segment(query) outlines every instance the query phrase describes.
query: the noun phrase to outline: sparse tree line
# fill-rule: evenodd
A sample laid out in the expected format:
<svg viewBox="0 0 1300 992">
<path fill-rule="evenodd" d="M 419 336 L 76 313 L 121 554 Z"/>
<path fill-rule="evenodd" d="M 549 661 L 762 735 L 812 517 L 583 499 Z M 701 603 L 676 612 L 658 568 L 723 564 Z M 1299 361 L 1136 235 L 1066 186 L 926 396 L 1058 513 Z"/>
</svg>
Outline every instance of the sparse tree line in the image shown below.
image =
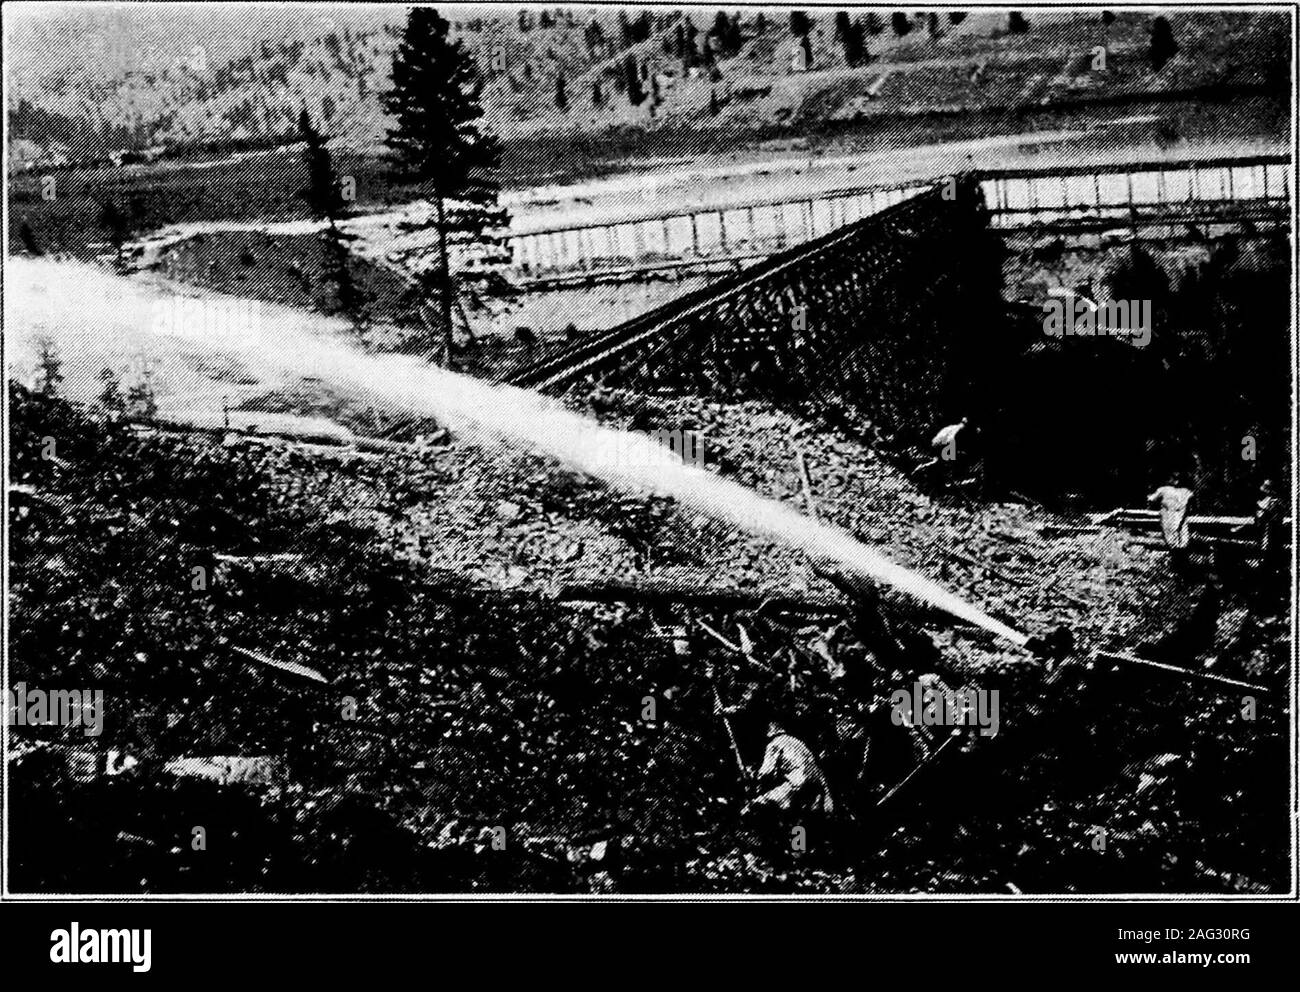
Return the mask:
<svg viewBox="0 0 1300 992">
<path fill-rule="evenodd" d="M 120 372 L 111 366 L 104 366 L 98 375 L 101 387 L 96 399 L 99 408 L 112 418 L 153 419 L 157 413 L 156 395 L 153 383 L 153 370 L 147 360 L 142 358 L 137 380 L 124 390 Z M 37 368 L 32 391 L 38 395 L 52 399 L 60 396 L 64 380 L 62 359 L 53 340 L 43 337 L 37 343 Z"/>
<path fill-rule="evenodd" d="M 20 96 L 9 109 L 11 135 L 77 147 L 79 164 L 92 164 L 112 150 L 167 143 L 166 156 L 191 150 L 236 151 L 281 145 L 297 139 L 296 105 L 275 95 L 294 90 L 296 77 L 327 79 L 340 72 L 346 83 L 312 98 L 313 112 L 327 128 L 353 103 L 375 98 L 387 39 L 402 32 L 392 25 L 369 32 L 345 29 L 304 40 L 261 42 L 259 49 L 214 67 L 210 74 L 193 75 L 179 94 L 159 89 L 165 105 L 143 119 L 122 125 L 103 114 L 97 123 L 79 120 Z M 696 25 L 691 12 L 660 11 L 620 12 L 615 27 L 605 18 L 590 17 L 585 25 L 571 9 L 517 11 L 520 35 L 537 28 L 578 32 L 577 45 L 591 60 L 611 58 L 658 35 L 662 41 L 654 53 L 677 63 L 671 73 L 703 72 L 715 83 L 723 78 L 719 62 L 741 57 L 746 43 L 781 28 L 762 10 L 751 15 L 717 9 L 707 29 Z M 500 22 L 478 18 L 456 21 L 458 30 L 483 36 L 484 75 L 508 77 L 513 93 L 541 89 L 549 103 L 564 113 L 589 98 L 592 109 L 609 107 L 611 90 L 625 97 L 632 108 L 648 105 L 652 114 L 662 105 L 668 83 L 643 51 L 629 53 L 590 82 L 590 94 L 575 95 L 572 83 L 585 67 L 565 57 L 563 43 L 552 44 L 546 57 L 527 54 L 539 42 L 523 40 L 520 76 L 503 65 L 505 46 L 487 44 L 486 39 L 501 30 Z M 820 31 L 830 33 L 848 67 L 862 67 L 873 61 L 870 39 L 890 30 L 897 39 L 925 32 L 934 40 L 966 21 L 966 12 L 839 12 Z M 817 19 L 801 9 L 789 12 L 789 31 L 800 70 L 819 67 Z M 1151 21 L 1147 61 L 1159 72 L 1180 50 L 1168 18 L 1156 15 Z M 202 103 L 211 122 L 234 134 L 217 141 L 191 133 L 196 124 L 187 104 Z M 1032 22 L 1019 11 L 1009 11 L 997 33 L 1014 36 L 1032 31 Z M 145 83 L 135 74 L 107 88 L 108 94 Z M 1108 10 L 1100 15 L 1107 28 L 1116 20 Z"/>
<path fill-rule="evenodd" d="M 701 32 L 689 14 L 678 21 L 673 32 L 664 34 L 661 45 L 663 55 L 678 62 L 683 76 L 694 70 L 705 70 L 713 83 L 723 79 L 719 61 L 740 56 L 747 36 L 739 12 L 730 15 L 719 9 L 707 31 Z M 608 105 L 608 91 L 602 80 L 627 98 L 630 107 L 642 106 L 649 96 L 652 115 L 662 101 L 660 75 L 648 61 L 629 53 L 618 69 L 593 80 L 590 105 L 598 109 Z M 855 69 L 871 62 L 868 38 L 883 34 L 887 25 L 874 10 L 855 17 L 841 9 L 834 14 L 832 35 L 841 48 L 845 65 Z M 911 14 L 897 10 L 890 15 L 889 26 L 895 36 L 902 39 L 920 28 L 933 40 L 966 21 L 967 12 L 951 11 L 945 15 L 947 28 L 938 13 Z M 802 59 L 791 64 L 797 69 L 813 69 L 817 56 L 813 39 L 816 20 L 803 10 L 794 10 L 789 13 L 789 32 Z M 1179 50 L 1166 18 L 1158 16 L 1152 21 L 1150 53 L 1151 66 L 1157 71 Z M 647 12 L 632 20 L 621 14 L 623 47 L 645 40 L 659 25 Z M 584 43 L 592 57 L 611 51 L 599 22 L 593 19 L 584 30 Z M 565 112 L 571 105 L 565 71 L 556 69 L 554 105 Z M 1028 33 L 1032 25 L 1020 11 L 1010 11 L 1002 33 L 1013 35 Z M 766 14 L 759 12 L 750 23 L 748 37 L 761 37 L 770 27 Z M 716 92 L 711 92 L 710 111 L 717 114 L 720 104 Z M 1107 27 L 1115 18 L 1108 10 L 1101 15 Z M 530 66 L 525 66 L 525 77 L 531 77 Z"/>
</svg>

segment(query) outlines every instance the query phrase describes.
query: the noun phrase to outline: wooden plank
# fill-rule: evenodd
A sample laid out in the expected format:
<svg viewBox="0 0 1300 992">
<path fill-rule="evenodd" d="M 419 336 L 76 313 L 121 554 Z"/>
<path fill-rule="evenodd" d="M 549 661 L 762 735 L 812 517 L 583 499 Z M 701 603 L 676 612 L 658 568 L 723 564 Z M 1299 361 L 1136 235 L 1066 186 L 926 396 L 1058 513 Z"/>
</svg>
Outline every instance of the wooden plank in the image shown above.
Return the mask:
<svg viewBox="0 0 1300 992">
<path fill-rule="evenodd" d="M 733 643 L 720 633 L 702 621 L 697 621 L 700 627 L 713 638 L 732 651 L 740 655 L 756 666 L 766 671 L 773 672 L 773 668 L 757 660 L 753 655 L 751 651 L 747 651 L 743 646 Z"/>
<path fill-rule="evenodd" d="M 556 597 L 559 602 L 622 602 L 683 603 L 727 609 L 757 609 L 764 606 L 788 611 L 818 614 L 843 614 L 846 606 L 838 599 L 833 597 L 717 588 L 694 583 L 659 581 L 576 583 L 563 586 Z"/>
<path fill-rule="evenodd" d="M 1268 693 L 1272 691 L 1266 687 L 1209 673 L 1197 671 L 1117 652 L 1107 652 L 1099 651 L 1094 654 L 1094 658 L 1126 663 L 1168 672 L 1189 678 L 1213 682 L 1261 693 Z"/>
<path fill-rule="evenodd" d="M 1157 510 L 1130 508 L 1121 508 L 1105 514 L 1093 515 L 1091 519 L 1096 524 L 1108 523 L 1114 525 L 1145 526 L 1159 526 L 1161 511 Z M 1186 522 L 1190 527 L 1242 527 L 1254 523 L 1254 518 L 1250 516 L 1210 515 L 1194 515 L 1187 517 Z"/>
<path fill-rule="evenodd" d="M 232 644 L 229 644 L 232 650 L 258 663 L 325 684 L 329 682 L 328 678 L 321 672 L 295 662 L 283 661 L 278 660 L 261 653 Z"/>
<path fill-rule="evenodd" d="M 796 445 L 796 460 L 800 474 L 803 493 L 809 516 L 815 521 L 820 522 L 820 517 L 813 492 L 811 479 L 806 460 L 802 447 Z"/>
<path fill-rule="evenodd" d="M 1100 533 L 1101 528 L 1097 526 L 1064 525 L 1052 524 L 1042 524 L 1037 527 L 1037 532 L 1041 538 L 1049 538 Z"/>
<path fill-rule="evenodd" d="M 935 762 L 942 753 L 950 746 L 953 741 L 958 740 L 957 736 L 949 736 L 939 746 L 936 750 L 918 764 L 900 781 L 892 788 L 876 804 L 877 810 L 903 788 L 921 771 Z"/>
<path fill-rule="evenodd" d="M 302 560 L 308 556 L 304 553 L 282 552 L 280 553 L 273 553 L 238 555 L 223 553 L 214 553 L 213 557 L 219 561 L 238 564 L 257 564 L 270 562 Z"/>
</svg>

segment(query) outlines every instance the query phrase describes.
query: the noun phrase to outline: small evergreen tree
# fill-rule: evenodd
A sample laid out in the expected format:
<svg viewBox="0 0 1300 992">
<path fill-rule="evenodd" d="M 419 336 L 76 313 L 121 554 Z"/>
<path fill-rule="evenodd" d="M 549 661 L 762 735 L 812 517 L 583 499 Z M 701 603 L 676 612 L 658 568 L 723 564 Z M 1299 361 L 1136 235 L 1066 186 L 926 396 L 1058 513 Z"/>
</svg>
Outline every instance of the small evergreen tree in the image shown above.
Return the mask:
<svg viewBox="0 0 1300 992">
<path fill-rule="evenodd" d="M 39 370 L 37 378 L 36 391 L 43 396 L 54 396 L 58 394 L 60 385 L 64 378 L 62 371 L 62 361 L 52 340 L 45 338 L 41 338 L 38 345 L 39 350 L 38 355 Z"/>
<path fill-rule="evenodd" d="M 133 416 L 147 420 L 151 420 L 156 416 L 157 406 L 155 394 L 152 384 L 152 370 L 146 367 L 142 375 L 142 380 L 128 390 L 125 402 L 126 411 Z"/>
<path fill-rule="evenodd" d="M 640 73 L 635 58 L 629 54 L 624 61 L 624 73 L 626 81 L 627 91 L 629 101 L 632 106 L 639 106 L 645 99 L 646 94 L 642 85 Z"/>
<path fill-rule="evenodd" d="M 1147 250 L 1137 245 L 1132 245 L 1127 254 L 1112 263 L 1102 279 L 1111 300 L 1151 300 L 1153 319 L 1157 330 L 1162 329 L 1169 308 L 1170 294 L 1170 280 L 1163 268 Z"/>
<path fill-rule="evenodd" d="M 688 68 L 698 63 L 699 59 L 699 52 L 697 43 L 698 31 L 689 16 L 685 19 L 684 40 L 684 66 Z"/>
<path fill-rule="evenodd" d="M 712 35 L 718 38 L 720 46 L 725 49 L 730 33 L 730 20 L 724 11 L 718 10 L 715 16 L 714 23 L 710 31 Z"/>
<path fill-rule="evenodd" d="M 839 11 L 836 16 L 836 34 L 841 43 L 847 65 L 851 67 L 857 67 L 866 61 L 865 29 L 861 23 L 851 20 L 846 11 Z"/>
<path fill-rule="evenodd" d="M 741 25 L 741 20 L 739 12 L 735 12 L 732 16 L 728 40 L 728 51 L 733 56 L 739 54 L 744 42 L 744 37 Z"/>
<path fill-rule="evenodd" d="M 364 348 L 367 344 L 367 337 L 371 322 L 370 305 L 373 301 L 372 295 L 359 286 L 353 274 L 348 243 L 350 238 L 331 223 L 323 234 L 322 265 L 324 280 L 333 289 L 333 299 L 325 301 L 324 312 L 345 316 L 350 323 L 358 343 Z"/>
<path fill-rule="evenodd" d="M 120 381 L 116 373 L 111 367 L 105 366 L 99 374 L 99 379 L 104 384 L 98 397 L 98 401 L 102 408 L 111 416 L 119 416 L 125 412 L 125 402 L 121 393 Z"/>
<path fill-rule="evenodd" d="M 299 115 L 298 128 L 300 137 L 305 143 L 303 159 L 307 174 L 307 184 L 297 195 L 306 202 L 313 218 L 333 221 L 339 214 L 342 204 L 335 172 L 325 136 L 316 129 L 304 106 Z"/>
<path fill-rule="evenodd" d="M 19 229 L 19 238 L 25 251 L 34 257 L 41 257 L 43 254 L 35 235 L 27 220 L 23 220 L 20 224 Z"/>
<path fill-rule="evenodd" d="M 115 250 L 117 267 L 121 269 L 124 264 L 123 252 L 125 244 L 131 235 L 132 226 L 128 216 L 113 200 L 109 199 L 102 204 L 99 216 L 99 222 L 108 234 L 109 240 Z"/>
<path fill-rule="evenodd" d="M 1150 31 L 1150 40 L 1149 57 L 1153 70 L 1158 72 L 1180 51 L 1168 20 L 1162 16 L 1157 16 L 1152 23 Z"/>
<path fill-rule="evenodd" d="M 716 41 L 716 50 L 719 55 L 728 58 L 734 57 L 739 51 L 743 42 L 738 14 L 731 18 L 724 11 L 718 11 L 715 18 L 714 24 L 709 33 Z"/>
</svg>

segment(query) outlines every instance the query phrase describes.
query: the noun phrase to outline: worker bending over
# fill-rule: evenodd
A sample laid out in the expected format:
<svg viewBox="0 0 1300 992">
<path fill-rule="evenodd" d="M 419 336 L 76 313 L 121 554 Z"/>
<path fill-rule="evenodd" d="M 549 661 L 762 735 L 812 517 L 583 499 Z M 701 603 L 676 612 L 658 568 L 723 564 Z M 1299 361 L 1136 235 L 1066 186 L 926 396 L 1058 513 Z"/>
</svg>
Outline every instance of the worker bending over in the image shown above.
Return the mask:
<svg viewBox="0 0 1300 992">
<path fill-rule="evenodd" d="M 789 733 L 777 719 L 768 721 L 766 748 L 762 764 L 757 774 L 758 785 L 765 790 L 750 803 L 751 809 L 773 809 L 788 813 L 828 816 L 834 812 L 834 807 L 825 778 L 810 748 L 800 739 Z"/>
</svg>

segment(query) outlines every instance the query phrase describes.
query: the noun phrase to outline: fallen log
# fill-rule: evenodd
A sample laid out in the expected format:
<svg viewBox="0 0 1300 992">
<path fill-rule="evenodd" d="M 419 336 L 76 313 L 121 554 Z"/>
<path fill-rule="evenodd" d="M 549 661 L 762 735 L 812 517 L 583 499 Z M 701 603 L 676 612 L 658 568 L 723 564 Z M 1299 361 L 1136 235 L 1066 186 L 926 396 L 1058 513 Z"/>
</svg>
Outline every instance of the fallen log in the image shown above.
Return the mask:
<svg viewBox="0 0 1300 992">
<path fill-rule="evenodd" d="M 806 594 L 770 593 L 742 590 L 723 589 L 664 581 L 615 581 L 599 583 L 576 583 L 563 586 L 556 597 L 561 602 L 638 602 L 654 604 L 680 603 L 731 610 L 748 610 L 766 606 L 780 610 L 822 615 L 845 613 L 845 606 L 836 598 Z"/>
<path fill-rule="evenodd" d="M 741 647 L 729 640 L 720 633 L 701 621 L 698 623 L 709 635 L 729 649 L 736 653 L 743 655 L 745 653 Z"/>
<path fill-rule="evenodd" d="M 161 415 L 153 417 L 127 417 L 124 422 L 134 431 L 191 434 L 220 438 L 230 435 L 251 439 L 273 439 L 316 448 L 341 449 L 346 447 L 350 441 L 341 436 L 304 430 L 267 429 L 259 430 L 243 427 L 229 427 L 222 425 L 192 423 L 183 419 Z"/>
<path fill-rule="evenodd" d="M 1044 524 L 1038 526 L 1037 532 L 1040 537 L 1051 538 L 1083 534 L 1093 534 L 1100 533 L 1100 526 L 1088 525 L 1083 526 L 1074 525 Z"/>
<path fill-rule="evenodd" d="M 266 786 L 282 784 L 288 780 L 288 774 L 281 760 L 273 755 L 244 756 L 240 755 L 224 755 L 220 756 L 182 756 L 167 762 L 163 770 L 175 776 L 206 779 L 221 785 L 243 785 Z"/>
<path fill-rule="evenodd" d="M 734 643 L 729 640 L 720 633 L 702 621 L 697 621 L 700 627 L 713 638 L 733 652 L 740 655 L 756 666 L 766 671 L 775 672 L 773 668 L 757 660 L 749 650 L 742 646 Z"/>
<path fill-rule="evenodd" d="M 133 431 L 147 433 L 176 433 L 202 435 L 215 438 L 235 436 L 251 442 L 263 444 L 275 442 L 297 446 L 305 450 L 321 453 L 353 452 L 368 457 L 387 454 L 422 454 L 420 447 L 415 444 L 356 434 L 350 431 L 337 435 L 273 428 L 257 429 L 198 424 L 164 417 L 144 418 L 127 418 L 126 422 Z"/>
<path fill-rule="evenodd" d="M 328 685 L 329 680 L 324 674 L 307 666 L 295 662 L 281 661 L 255 651 L 227 643 L 231 650 L 259 663 L 271 667 Z"/>
<path fill-rule="evenodd" d="M 8 493 L 11 503 L 27 500 L 47 506 L 57 507 L 61 505 L 61 501 L 53 497 L 40 492 L 31 484 L 9 484 Z"/>
</svg>

